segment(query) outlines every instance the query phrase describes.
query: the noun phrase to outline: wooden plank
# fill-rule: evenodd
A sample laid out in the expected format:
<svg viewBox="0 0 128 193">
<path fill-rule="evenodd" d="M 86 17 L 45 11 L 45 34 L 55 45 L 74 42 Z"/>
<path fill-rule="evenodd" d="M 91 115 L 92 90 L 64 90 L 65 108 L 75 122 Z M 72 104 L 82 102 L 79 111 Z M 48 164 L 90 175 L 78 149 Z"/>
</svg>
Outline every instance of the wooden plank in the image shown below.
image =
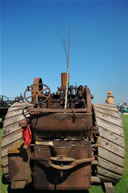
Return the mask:
<svg viewBox="0 0 128 193">
<path fill-rule="evenodd" d="M 5 149 L 1 148 L 1 158 L 5 156 L 7 156 L 8 152 L 8 147 L 4 148 Z"/>
<path fill-rule="evenodd" d="M 95 110 L 96 116 L 96 117 L 102 119 L 106 121 L 108 121 L 108 124 L 110 122 L 118 126 L 122 127 L 122 123 L 121 119 L 114 117 L 110 115 L 106 114 L 96 111 Z"/>
<path fill-rule="evenodd" d="M 123 137 L 116 134 L 101 127 L 99 127 L 100 136 L 103 137 L 107 138 L 108 140 L 114 142 L 116 144 L 117 144 L 122 147 L 125 147 L 124 138 Z"/>
<path fill-rule="evenodd" d="M 98 105 L 94 105 L 92 106 L 102 108 L 113 111 L 118 112 L 118 109 L 114 106 L 101 105 L 100 104 Z"/>
<path fill-rule="evenodd" d="M 4 174 L 8 174 L 9 172 L 7 165 L 6 167 L 3 167 L 2 170 Z"/>
<path fill-rule="evenodd" d="M 114 189 L 114 185 L 113 187 L 112 183 L 104 183 L 105 191 L 105 193 L 114 193 L 115 192 Z"/>
<path fill-rule="evenodd" d="M 26 106 L 33 106 L 33 104 L 25 103 L 21 103 L 17 104 L 19 103 L 14 103 L 8 110 L 8 112 L 14 111 L 18 109 L 22 109 Z"/>
<path fill-rule="evenodd" d="M 98 161 L 96 160 L 94 160 L 90 163 L 93 165 L 98 165 Z"/>
<path fill-rule="evenodd" d="M 7 119 L 5 119 L 4 123 L 4 127 L 8 126 L 9 125 L 17 122 L 23 119 L 25 119 L 23 115 L 18 115 L 11 118 Z"/>
<path fill-rule="evenodd" d="M 109 150 L 104 149 L 101 147 L 99 147 L 98 150 L 99 157 L 103 158 L 115 164 L 116 162 L 117 165 L 122 167 L 123 169 L 124 167 L 124 159 L 123 158 L 118 156 L 119 155 L 112 154 L 114 153 L 107 151 Z"/>
<path fill-rule="evenodd" d="M 124 145 L 124 134 L 121 120 L 119 114 L 119 113 L 115 105 L 112 105 L 104 104 L 102 105 L 94 105 L 94 112 L 96 117 L 96 121 L 99 131 L 100 134 L 99 141 L 101 145 L 102 146 L 98 148 L 98 158 L 97 156 L 98 161 L 97 172 L 97 176 L 102 180 L 100 181 L 106 182 L 117 183 L 120 179 L 123 172 L 124 164 L 124 152 L 125 154 Z"/>
<path fill-rule="evenodd" d="M 21 127 L 19 127 L 19 122 L 17 122 L 11 125 L 9 125 L 4 128 L 2 136 L 4 137 L 8 135 L 9 135 L 9 134 L 21 129 Z M 23 118 L 23 120 L 24 120 L 24 119 Z"/>
<path fill-rule="evenodd" d="M 98 168 L 98 172 L 97 170 L 98 174 L 99 174 L 103 175 L 107 177 L 113 178 L 119 180 L 120 180 L 121 176 L 107 170 L 103 168 L 99 167 Z"/>
<path fill-rule="evenodd" d="M 108 107 L 106 108 L 111 107 L 116 108 L 116 105 L 114 104 L 109 104 L 103 103 L 101 104 L 96 104 L 94 105 L 106 106 Z"/>
<path fill-rule="evenodd" d="M 4 157 L 1 161 L 2 168 L 3 167 L 8 166 L 8 156 Z"/>
<path fill-rule="evenodd" d="M 95 107 L 95 111 L 98 112 L 99 112 L 110 115 L 116 117 L 120 119 L 120 115 L 119 112 L 110 110 L 106 108 L 102 107 Z"/>
<path fill-rule="evenodd" d="M 10 107 L 15 107 L 24 106 L 31 105 L 31 104 L 24 102 L 16 102 Z"/>
<path fill-rule="evenodd" d="M 1 158 L 4 159 L 2 158 L 8 155 L 8 148 L 12 145 L 14 145 L 12 144 L 14 143 L 10 144 L 10 146 L 7 146 L 3 148 L 1 148 Z M 20 139 L 17 140 L 18 142 L 22 140 L 23 139 L 19 140 Z M 16 141 L 15 140 L 15 142 L 16 142 Z"/>
<path fill-rule="evenodd" d="M 24 107 L 25 106 L 15 107 L 16 106 L 12 107 L 12 106 L 8 109 L 8 113 L 10 113 L 17 110 L 18 109 L 23 109 Z"/>
<path fill-rule="evenodd" d="M 8 145 L 15 141 L 17 141 L 17 140 L 22 138 L 22 134 L 21 130 L 17 131 L 16 132 L 9 135 L 3 138 L 2 139 L 1 143 L 1 147 L 7 146 Z"/>
<path fill-rule="evenodd" d="M 109 182 L 116 183 L 118 181 L 112 178 L 106 177 L 102 175 L 99 174 L 97 175 L 101 181 L 105 182 Z"/>
<path fill-rule="evenodd" d="M 26 103 L 15 103 L 15 104 L 11 106 L 8 110 L 8 112 L 5 118 L 3 131 L 2 136 L 1 153 L 1 160 L 3 172 L 4 176 L 8 178 L 8 176 L 6 175 L 8 172 L 8 148 L 9 148 L 16 142 L 18 142 L 22 140 L 22 134 L 20 126 L 19 128 L 19 123 L 20 121 L 25 119 L 23 115 L 22 114 L 22 109 L 28 104 Z M 27 116 L 29 116 L 28 114 Z"/>
<path fill-rule="evenodd" d="M 96 118 L 97 124 L 97 126 L 104 128 L 107 130 L 108 130 L 114 133 L 124 137 L 124 135 L 123 128 L 116 125 L 114 125 L 111 123 L 106 122 L 108 121 L 102 120 L 100 118 Z"/>
<path fill-rule="evenodd" d="M 101 138 L 100 144 L 101 142 L 101 147 L 102 147 L 107 150 L 119 156 L 124 158 L 125 156 L 125 151 L 123 147 L 117 146 L 119 145 L 112 143 L 114 142 L 111 142 L 104 138 Z M 107 137 L 106 135 L 105 137 Z"/>
<path fill-rule="evenodd" d="M 4 127 L 5 127 L 12 124 L 20 121 L 26 118 L 22 115 L 18 115 L 16 116 L 15 116 L 11 118 L 4 121 Z M 29 117 L 29 115 L 26 115 L 26 117 Z"/>
<path fill-rule="evenodd" d="M 118 166 L 114 163 L 112 163 L 100 157 L 98 159 L 98 165 L 111 171 L 120 175 L 122 175 L 124 169 L 123 168 Z"/>
<path fill-rule="evenodd" d="M 100 178 L 96 176 L 91 176 L 91 183 L 95 183 L 100 184 L 101 182 Z"/>
<path fill-rule="evenodd" d="M 21 109 L 15 110 L 11 112 L 7 113 L 6 119 L 10 118 L 14 116 L 22 114 L 22 112 L 23 108 Z M 25 110 L 24 113 L 27 114 L 28 114 L 27 110 Z"/>
</svg>

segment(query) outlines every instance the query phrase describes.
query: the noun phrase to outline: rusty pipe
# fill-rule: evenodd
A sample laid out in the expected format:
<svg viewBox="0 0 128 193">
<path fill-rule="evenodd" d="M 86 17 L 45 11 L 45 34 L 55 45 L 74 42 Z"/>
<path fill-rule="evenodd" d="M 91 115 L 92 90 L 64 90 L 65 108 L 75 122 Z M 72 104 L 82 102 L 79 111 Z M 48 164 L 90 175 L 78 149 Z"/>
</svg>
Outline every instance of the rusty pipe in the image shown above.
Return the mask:
<svg viewBox="0 0 128 193">
<path fill-rule="evenodd" d="M 64 88 L 65 87 L 66 89 L 67 77 L 68 75 L 68 81 L 69 79 L 69 74 L 67 73 L 61 73 L 61 87 Z"/>
</svg>

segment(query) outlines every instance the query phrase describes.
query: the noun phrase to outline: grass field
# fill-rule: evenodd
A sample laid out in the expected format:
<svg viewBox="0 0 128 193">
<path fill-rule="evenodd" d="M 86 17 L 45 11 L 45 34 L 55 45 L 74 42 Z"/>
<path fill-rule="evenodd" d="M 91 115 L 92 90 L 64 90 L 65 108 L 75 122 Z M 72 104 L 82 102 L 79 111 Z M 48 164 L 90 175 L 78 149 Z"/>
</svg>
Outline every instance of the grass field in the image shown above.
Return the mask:
<svg viewBox="0 0 128 193">
<path fill-rule="evenodd" d="M 120 181 L 114 188 L 115 188 L 115 193 L 127 193 L 128 191 L 128 116 L 124 115 L 121 115 L 122 120 L 124 129 L 125 139 L 126 154 L 125 155 L 125 164 L 124 173 L 121 180 Z M 91 193 L 103 193 L 103 191 L 100 185 L 96 186 L 93 185 L 89 190 L 88 192 Z M 0 193 L 5 193 L 9 192 L 7 190 L 7 188 L 9 186 L 2 184 L 1 180 L 2 176 L 1 166 L 0 169 Z M 0 129 L 0 139 L 1 137 L 2 129 Z M 18 191 L 16 192 L 18 193 Z M 82 192 L 84 192 L 83 190 Z"/>
</svg>

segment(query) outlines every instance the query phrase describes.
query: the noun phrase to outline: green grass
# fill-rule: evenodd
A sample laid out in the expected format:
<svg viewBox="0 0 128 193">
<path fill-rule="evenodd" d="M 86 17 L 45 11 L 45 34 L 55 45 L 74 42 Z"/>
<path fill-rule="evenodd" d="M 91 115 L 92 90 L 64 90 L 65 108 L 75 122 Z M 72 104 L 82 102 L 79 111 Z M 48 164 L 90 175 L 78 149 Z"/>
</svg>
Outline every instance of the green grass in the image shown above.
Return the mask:
<svg viewBox="0 0 128 193">
<path fill-rule="evenodd" d="M 2 184 L 2 177 L 1 173 L 2 175 L 1 164 L 1 159 L 0 161 L 0 193 L 7 193 L 7 187 L 9 186 Z M 2 129 L 0 127 L 0 138 L 1 140 Z M 1 151 L 0 154 L 1 155 Z M 2 156 L 0 156 L 0 157 L 1 157 Z"/>
<path fill-rule="evenodd" d="M 118 193 L 127 193 L 128 191 L 128 116 L 126 115 L 122 115 L 121 117 L 122 119 L 124 131 L 125 139 L 125 151 L 126 149 L 125 154 L 125 164 L 124 173 L 122 178 L 119 183 L 115 186 L 115 192 Z"/>
<path fill-rule="evenodd" d="M 122 120 L 124 129 L 125 141 L 125 148 L 126 152 L 125 157 L 125 165 L 124 172 L 122 178 L 118 184 L 114 186 L 115 190 L 115 193 L 127 193 L 128 191 L 128 116 L 124 115 L 121 115 Z M 96 186 L 92 185 L 93 186 L 89 189 L 89 193 L 103 193 L 103 191 L 100 185 Z M 1 168 L 0 166 L 0 193 L 7 193 L 7 187 L 9 186 L 2 184 L 1 179 L 2 177 L 1 172 L 2 174 Z M 2 129 L 0 129 L 0 138 L 1 140 Z M 18 193 L 18 191 L 16 192 Z"/>
</svg>

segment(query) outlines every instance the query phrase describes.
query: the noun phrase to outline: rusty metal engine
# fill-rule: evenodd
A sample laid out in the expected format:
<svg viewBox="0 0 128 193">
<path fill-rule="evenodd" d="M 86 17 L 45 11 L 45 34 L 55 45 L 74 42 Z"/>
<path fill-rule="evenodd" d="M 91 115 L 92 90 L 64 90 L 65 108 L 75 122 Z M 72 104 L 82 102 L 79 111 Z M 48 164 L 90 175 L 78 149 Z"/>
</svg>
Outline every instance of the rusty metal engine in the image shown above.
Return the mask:
<svg viewBox="0 0 128 193">
<path fill-rule="evenodd" d="M 91 101 L 93 98 L 88 87 L 86 86 L 68 86 L 67 97 L 67 105 L 65 109 L 66 83 L 67 73 L 61 73 L 61 87 L 59 87 L 56 93 L 52 93 L 49 87 L 43 83 L 41 78 L 35 78 L 33 84 L 27 87 L 24 94 L 24 97 L 27 103 L 14 103 L 9 109 L 4 124 L 1 148 L 2 148 L 1 155 L 2 160 L 3 176 L 4 182 L 10 183 L 12 189 L 23 189 L 26 185 L 31 184 L 33 185 L 35 189 L 44 190 L 74 190 L 87 189 L 94 183 L 110 182 L 114 184 L 118 182 L 122 176 L 124 164 L 124 137 L 122 125 L 118 111 L 114 105 L 108 104 L 101 104 L 93 105 Z"/>
</svg>

